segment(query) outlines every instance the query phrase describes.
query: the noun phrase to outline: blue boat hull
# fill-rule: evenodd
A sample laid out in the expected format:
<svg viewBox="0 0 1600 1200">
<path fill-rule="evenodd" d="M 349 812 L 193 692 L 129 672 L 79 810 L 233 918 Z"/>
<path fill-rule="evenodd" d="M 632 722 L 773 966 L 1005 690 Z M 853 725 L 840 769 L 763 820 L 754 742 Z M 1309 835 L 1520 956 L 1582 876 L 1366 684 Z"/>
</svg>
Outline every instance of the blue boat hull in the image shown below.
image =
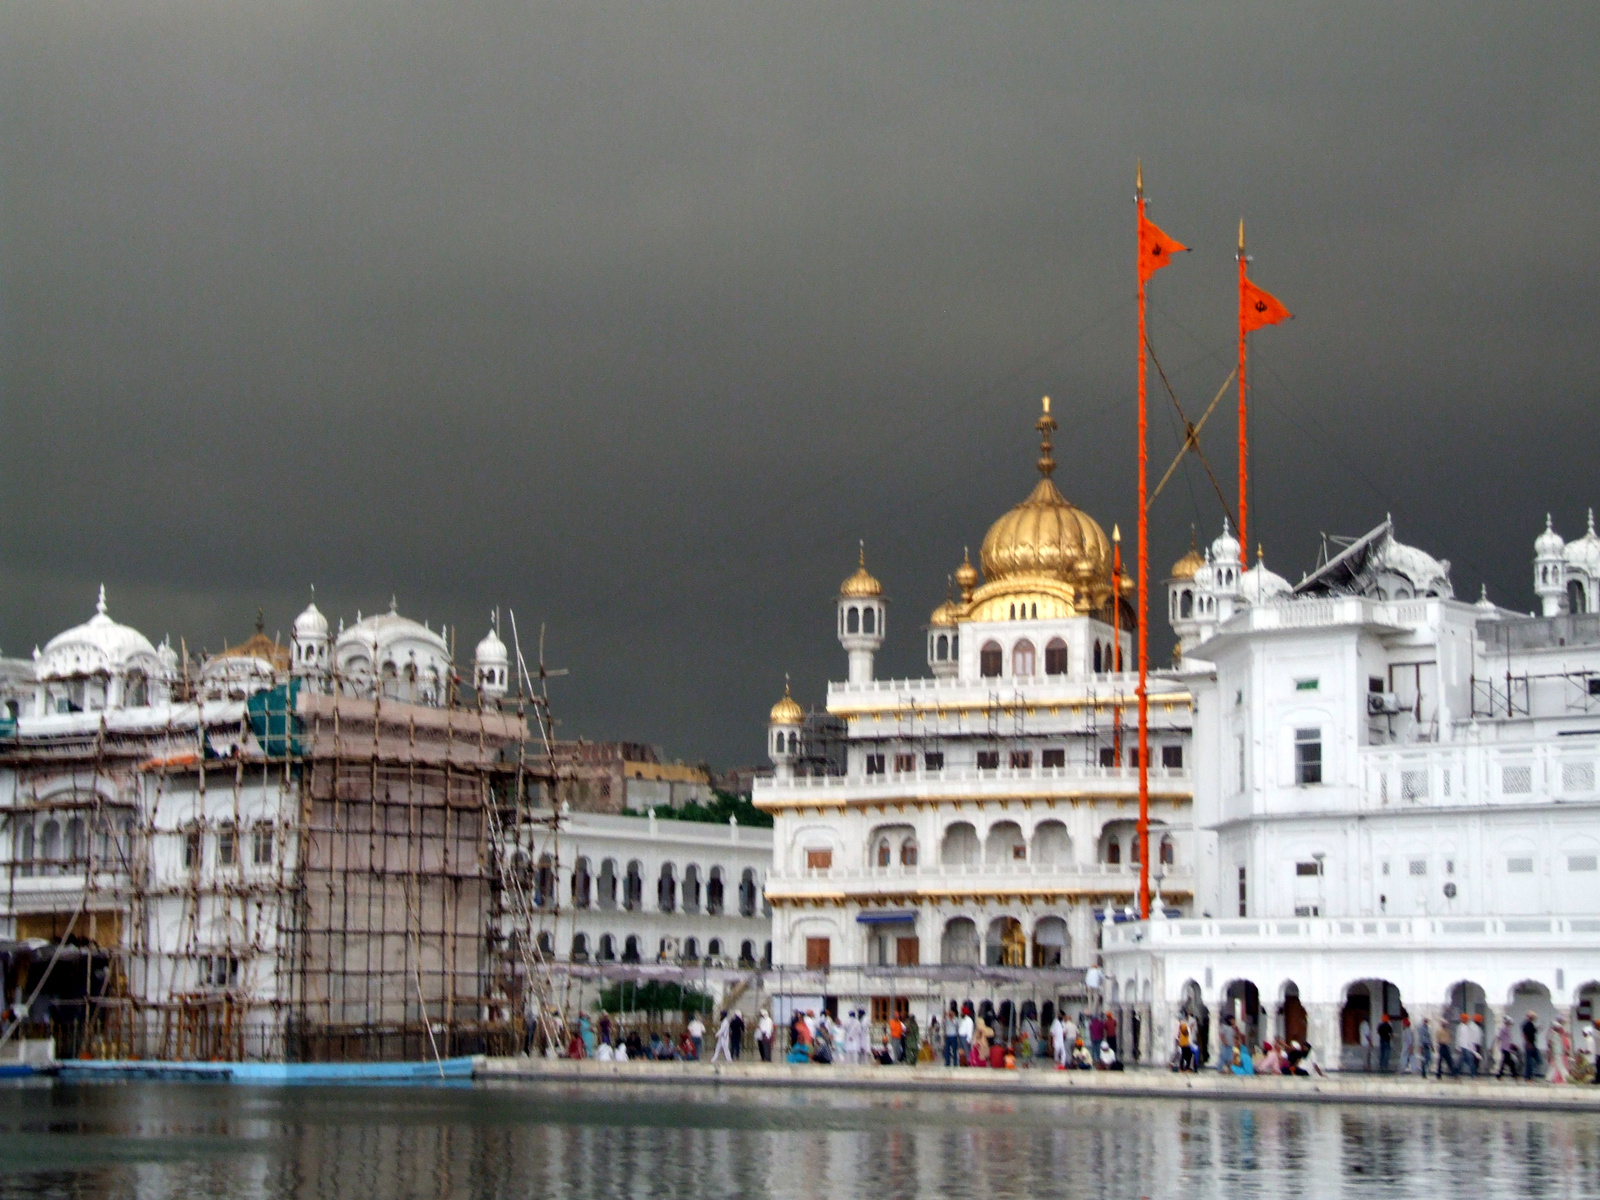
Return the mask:
<svg viewBox="0 0 1600 1200">
<path fill-rule="evenodd" d="M 206 1081 L 262 1085 L 324 1084 L 421 1083 L 471 1080 L 475 1061 L 469 1056 L 432 1062 L 312 1063 L 204 1063 L 118 1060 L 78 1060 L 61 1062 L 56 1069 L 60 1079 L 73 1081 L 143 1079 Z"/>
</svg>

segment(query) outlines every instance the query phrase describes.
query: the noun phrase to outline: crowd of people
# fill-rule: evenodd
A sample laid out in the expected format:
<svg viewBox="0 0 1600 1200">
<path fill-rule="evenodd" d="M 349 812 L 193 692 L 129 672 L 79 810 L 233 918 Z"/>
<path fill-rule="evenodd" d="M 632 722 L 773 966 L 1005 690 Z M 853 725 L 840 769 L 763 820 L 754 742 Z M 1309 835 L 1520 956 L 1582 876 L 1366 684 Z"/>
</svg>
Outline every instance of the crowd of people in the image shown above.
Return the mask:
<svg viewBox="0 0 1600 1200">
<path fill-rule="evenodd" d="M 1600 1083 L 1600 1022 L 1584 1023 L 1577 1040 L 1559 1017 L 1542 1030 L 1536 1011 L 1529 1011 L 1519 1027 L 1510 1015 L 1503 1017 L 1492 1039 L 1487 1038 L 1483 1014 L 1464 1014 L 1434 1023 L 1425 1017 L 1413 1024 L 1408 1015 L 1381 1014 L 1377 1025 L 1362 1019 L 1356 1036 L 1362 1070 L 1428 1077 L 1487 1077 L 1589 1084 Z M 1210 1066 L 1226 1075 L 1276 1074 L 1306 1076 L 1325 1074 L 1309 1041 L 1271 1037 L 1256 1043 L 1248 1029 L 1229 1017 L 1218 1027 L 1218 1056 Z M 1186 1012 L 1180 1016 L 1169 1066 L 1176 1072 L 1204 1070 L 1209 1053 L 1203 1021 Z"/>
</svg>

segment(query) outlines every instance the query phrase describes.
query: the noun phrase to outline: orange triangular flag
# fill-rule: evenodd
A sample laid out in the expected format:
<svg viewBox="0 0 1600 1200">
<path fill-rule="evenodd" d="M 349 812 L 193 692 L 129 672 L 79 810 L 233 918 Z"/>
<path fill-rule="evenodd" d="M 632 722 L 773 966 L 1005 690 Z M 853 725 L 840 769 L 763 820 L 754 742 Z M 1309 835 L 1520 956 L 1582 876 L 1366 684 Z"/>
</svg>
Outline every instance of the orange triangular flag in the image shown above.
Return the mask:
<svg viewBox="0 0 1600 1200">
<path fill-rule="evenodd" d="M 1292 313 L 1275 297 L 1245 278 L 1242 280 L 1241 319 L 1243 332 L 1247 333 L 1258 328 L 1279 323 L 1292 318 Z"/>
<path fill-rule="evenodd" d="M 1141 212 L 1139 224 L 1139 260 L 1138 269 L 1140 282 L 1146 281 L 1158 270 L 1168 265 L 1172 254 L 1185 252 L 1188 248 L 1166 234 L 1152 222 L 1145 218 Z"/>
</svg>

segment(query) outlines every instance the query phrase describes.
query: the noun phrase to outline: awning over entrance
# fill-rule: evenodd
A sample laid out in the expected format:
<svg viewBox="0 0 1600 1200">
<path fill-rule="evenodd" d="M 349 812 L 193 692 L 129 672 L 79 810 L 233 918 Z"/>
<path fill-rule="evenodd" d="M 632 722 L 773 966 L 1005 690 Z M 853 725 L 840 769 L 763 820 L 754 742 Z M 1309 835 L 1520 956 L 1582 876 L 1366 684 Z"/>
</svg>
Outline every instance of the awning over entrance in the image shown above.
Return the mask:
<svg viewBox="0 0 1600 1200">
<path fill-rule="evenodd" d="M 910 924 L 915 922 L 916 913 L 910 911 L 900 911 L 896 912 L 860 912 L 857 916 L 858 923 L 869 925 L 892 924 Z"/>
</svg>

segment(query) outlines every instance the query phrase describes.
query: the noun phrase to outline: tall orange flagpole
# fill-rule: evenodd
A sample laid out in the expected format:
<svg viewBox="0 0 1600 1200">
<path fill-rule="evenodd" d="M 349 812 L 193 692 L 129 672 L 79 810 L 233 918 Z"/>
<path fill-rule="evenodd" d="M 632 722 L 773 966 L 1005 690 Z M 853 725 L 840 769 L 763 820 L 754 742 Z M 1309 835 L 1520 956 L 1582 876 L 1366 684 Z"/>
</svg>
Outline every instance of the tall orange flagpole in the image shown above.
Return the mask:
<svg viewBox="0 0 1600 1200">
<path fill-rule="evenodd" d="M 1247 344 L 1246 321 L 1246 289 L 1247 257 L 1245 251 L 1244 221 L 1240 219 L 1238 251 L 1239 295 L 1238 374 L 1238 507 L 1240 562 L 1241 571 L 1247 569 L 1248 452 L 1246 386 Z"/>
<path fill-rule="evenodd" d="M 1142 162 L 1136 166 L 1136 195 L 1141 257 L 1138 284 L 1138 502 L 1137 525 L 1138 542 L 1137 579 L 1137 663 L 1139 676 L 1137 686 L 1139 779 L 1139 811 L 1137 833 L 1140 852 L 1139 912 L 1142 919 L 1148 919 L 1150 906 L 1148 836 L 1149 797 L 1148 784 L 1148 706 L 1147 683 L 1148 661 L 1148 603 L 1147 444 L 1145 292 L 1146 273 L 1142 259 L 1146 201 L 1142 190 Z"/>
<path fill-rule="evenodd" d="M 1170 262 L 1171 254 L 1187 249 L 1147 220 L 1141 163 L 1136 170 L 1136 193 L 1138 253 L 1138 477 L 1137 650 L 1139 679 L 1137 689 L 1139 735 L 1138 739 L 1139 795 L 1138 840 L 1140 868 L 1139 912 L 1147 920 L 1150 913 L 1149 854 L 1149 797 L 1148 658 L 1148 522 L 1145 287 L 1148 278 Z"/>
<path fill-rule="evenodd" d="M 1245 250 L 1244 222 L 1241 218 L 1239 229 L 1238 258 L 1239 289 L 1238 378 L 1239 393 L 1238 414 L 1238 503 L 1240 562 L 1241 570 L 1247 569 L 1248 530 L 1247 526 L 1248 488 L 1247 387 L 1246 380 L 1247 356 L 1247 335 L 1252 330 L 1279 323 L 1292 318 L 1292 314 L 1277 298 L 1248 280 L 1247 267 L 1249 260 Z"/>
</svg>

